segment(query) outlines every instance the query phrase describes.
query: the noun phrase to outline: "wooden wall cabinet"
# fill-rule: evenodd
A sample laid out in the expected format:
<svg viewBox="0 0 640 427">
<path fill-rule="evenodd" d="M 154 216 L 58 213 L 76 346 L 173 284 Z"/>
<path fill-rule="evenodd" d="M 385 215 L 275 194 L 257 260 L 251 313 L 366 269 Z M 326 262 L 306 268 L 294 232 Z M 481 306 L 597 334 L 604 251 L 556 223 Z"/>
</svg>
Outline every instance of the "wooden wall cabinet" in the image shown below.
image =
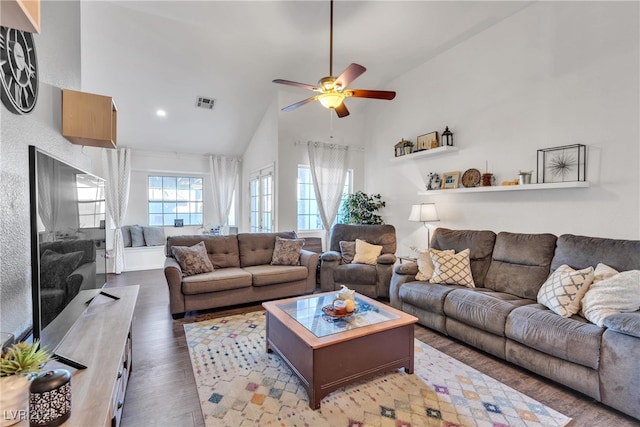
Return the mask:
<svg viewBox="0 0 640 427">
<path fill-rule="evenodd" d="M 40 15 L 40 0 L 0 0 L 0 25 L 6 27 L 20 30 L 32 33 L 39 33 L 41 28 Z"/>
<path fill-rule="evenodd" d="M 116 148 L 117 138 L 117 110 L 114 102 L 111 97 L 82 92 L 63 88 L 62 95 L 62 135 L 74 144 L 108 148 Z"/>
</svg>

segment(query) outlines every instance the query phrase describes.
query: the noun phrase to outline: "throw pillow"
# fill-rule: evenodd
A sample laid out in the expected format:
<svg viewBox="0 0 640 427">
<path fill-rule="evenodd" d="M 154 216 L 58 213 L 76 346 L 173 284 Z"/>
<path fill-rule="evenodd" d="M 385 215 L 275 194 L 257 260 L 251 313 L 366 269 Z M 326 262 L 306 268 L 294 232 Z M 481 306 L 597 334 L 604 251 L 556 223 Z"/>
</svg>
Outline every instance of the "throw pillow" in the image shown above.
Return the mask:
<svg viewBox="0 0 640 427">
<path fill-rule="evenodd" d="M 140 226 L 135 225 L 130 227 L 131 241 L 131 246 L 134 247 L 140 247 L 145 246 L 144 236 L 143 232 L 143 228 Z"/>
<path fill-rule="evenodd" d="M 340 241 L 339 244 L 341 251 L 342 256 L 342 260 L 344 264 L 352 263 L 355 255 L 355 251 L 356 245 L 355 241 Z"/>
<path fill-rule="evenodd" d="M 434 271 L 434 265 L 432 261 L 428 249 L 419 253 L 417 260 L 418 270 L 419 270 L 416 275 L 416 279 L 422 281 L 428 281 L 432 278 Z M 454 254 L 454 250 L 446 250 L 441 252 L 449 253 L 450 254 Z"/>
<path fill-rule="evenodd" d="M 205 243 L 202 241 L 190 247 L 182 246 L 171 246 L 171 252 L 180 266 L 184 276 L 188 276 L 215 271 L 214 268 L 208 256 Z"/>
<path fill-rule="evenodd" d="M 581 270 L 575 270 L 565 264 L 557 268 L 548 278 L 538 291 L 537 298 L 537 302 L 545 306 L 563 317 L 569 317 L 577 313 L 580 309 L 580 302 L 592 283 L 594 278 L 594 270 L 592 266 Z"/>
<path fill-rule="evenodd" d="M 593 284 L 586 293 L 582 301 L 582 307 L 585 318 L 598 326 L 602 326 L 605 318 L 613 314 L 636 311 L 640 309 L 640 270 L 631 270 L 617 274 L 612 277 L 605 279 Z"/>
<path fill-rule="evenodd" d="M 352 263 L 375 265 L 377 264 L 377 259 L 380 254 L 382 250 L 382 246 L 370 244 L 365 241 L 356 238 L 355 245 L 355 254 Z"/>
<path fill-rule="evenodd" d="M 124 247 L 132 247 L 131 230 L 130 232 L 131 226 L 122 226 L 121 229 L 123 239 L 123 243 Z"/>
<path fill-rule="evenodd" d="M 67 277 L 77 268 L 85 253 L 81 251 L 60 254 L 47 248 L 41 256 L 40 277 L 43 288 L 51 288 L 64 289 Z"/>
<path fill-rule="evenodd" d="M 143 232 L 144 240 L 147 246 L 159 246 L 164 245 L 165 241 L 164 229 L 161 227 L 149 227 L 143 226 Z"/>
<path fill-rule="evenodd" d="M 304 243 L 304 239 L 284 239 L 276 236 L 276 239 L 274 249 L 272 256 L 271 265 L 299 265 L 301 249 Z"/>
<path fill-rule="evenodd" d="M 607 265 L 600 262 L 596 267 L 594 274 L 594 279 L 592 284 L 590 288 L 598 282 L 612 277 L 619 273 L 618 271 Z M 584 318 L 586 318 L 581 300 L 581 308 L 579 314 Z"/>
<path fill-rule="evenodd" d="M 441 251 L 429 248 L 429 252 L 434 268 L 433 274 L 430 280 L 431 283 L 440 284 L 453 284 L 465 286 L 471 288 L 475 288 L 475 284 L 473 278 L 470 265 L 470 250 L 468 248 L 456 254 L 446 251 Z"/>
</svg>

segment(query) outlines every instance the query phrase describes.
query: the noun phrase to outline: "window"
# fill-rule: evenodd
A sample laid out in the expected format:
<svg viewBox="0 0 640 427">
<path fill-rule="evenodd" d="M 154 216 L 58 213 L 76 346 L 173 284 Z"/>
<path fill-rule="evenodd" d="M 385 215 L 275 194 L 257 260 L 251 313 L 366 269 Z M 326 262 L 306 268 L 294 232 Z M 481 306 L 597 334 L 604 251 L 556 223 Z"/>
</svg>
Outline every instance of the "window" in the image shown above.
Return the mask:
<svg viewBox="0 0 640 427">
<path fill-rule="evenodd" d="M 274 166 L 269 166 L 251 174 L 250 181 L 250 232 L 272 232 L 274 227 L 274 222 L 275 214 L 273 204 L 273 176 Z"/>
<path fill-rule="evenodd" d="M 174 226 L 174 219 L 182 219 L 184 225 L 203 225 L 203 177 L 157 176 L 148 176 L 148 198 L 149 226 Z"/>
<path fill-rule="evenodd" d="M 76 174 L 76 181 L 78 208 L 79 228 L 100 228 L 101 222 L 104 223 L 105 217 L 105 202 L 104 181 L 88 174 Z"/>
<path fill-rule="evenodd" d="M 298 166 L 297 211 L 297 230 L 320 230 L 324 228 L 321 219 L 313 187 L 311 170 L 309 166 L 303 165 Z M 348 170 L 343 191 L 342 204 L 349 193 L 351 193 L 352 181 L 352 170 Z M 339 223 L 341 220 L 340 210 L 334 223 Z"/>
</svg>

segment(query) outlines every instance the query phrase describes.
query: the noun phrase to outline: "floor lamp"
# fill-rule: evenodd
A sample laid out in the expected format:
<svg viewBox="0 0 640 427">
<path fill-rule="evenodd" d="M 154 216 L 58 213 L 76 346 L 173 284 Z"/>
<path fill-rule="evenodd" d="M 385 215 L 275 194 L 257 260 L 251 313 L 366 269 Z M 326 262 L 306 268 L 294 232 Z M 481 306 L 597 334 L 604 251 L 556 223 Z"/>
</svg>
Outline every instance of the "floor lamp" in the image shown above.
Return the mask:
<svg viewBox="0 0 640 427">
<path fill-rule="evenodd" d="M 410 221 L 423 222 L 424 227 L 427 229 L 428 237 L 428 247 L 430 247 L 430 231 L 426 223 L 431 222 L 439 221 L 439 219 L 435 205 L 435 203 L 422 203 L 424 204 L 412 205 L 411 211 L 408 220 Z"/>
</svg>

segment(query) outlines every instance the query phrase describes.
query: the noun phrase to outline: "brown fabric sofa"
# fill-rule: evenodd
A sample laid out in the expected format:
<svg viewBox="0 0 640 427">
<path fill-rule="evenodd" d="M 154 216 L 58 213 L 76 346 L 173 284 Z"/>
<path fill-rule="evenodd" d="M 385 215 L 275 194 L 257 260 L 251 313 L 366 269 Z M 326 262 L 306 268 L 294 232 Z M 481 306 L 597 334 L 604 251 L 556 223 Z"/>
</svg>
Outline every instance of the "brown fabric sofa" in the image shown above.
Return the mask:
<svg viewBox="0 0 640 427">
<path fill-rule="evenodd" d="M 336 224 L 331 229 L 329 241 L 329 250 L 321 255 L 320 276 L 320 286 L 323 291 L 332 291 L 340 289 L 344 285 L 360 293 L 373 298 L 384 297 L 389 297 L 389 285 L 393 271 L 393 266 L 396 261 L 395 253 L 396 249 L 396 232 L 394 227 L 388 224 L 378 225 L 366 225 Z M 376 265 L 344 263 L 342 257 L 340 246 L 340 241 L 354 241 L 360 239 L 372 244 L 382 246 L 381 254 L 377 259 Z"/>
<path fill-rule="evenodd" d="M 204 235 L 172 236 L 167 238 L 164 271 L 170 293 L 170 311 L 174 318 L 182 317 L 186 311 L 207 309 L 311 293 L 316 289 L 316 271 L 318 263 L 318 254 L 302 249 L 300 257 L 300 266 L 270 265 L 275 244 L 276 236 L 287 239 L 297 238 L 294 232 L 282 232 L 280 233 L 241 233 L 237 235 L 222 236 Z M 208 256 L 214 268 L 213 272 L 184 277 L 179 264 L 172 256 L 171 246 L 192 246 L 204 241 Z"/>
<path fill-rule="evenodd" d="M 421 324 L 463 341 L 487 352 L 572 388 L 640 420 L 640 311 L 612 315 L 606 318 L 601 328 L 577 314 L 567 318 L 558 315 L 535 301 L 538 291 L 550 273 L 564 264 L 580 269 L 604 263 L 621 272 L 640 269 L 640 241 L 618 240 L 570 235 L 495 233 L 490 231 L 452 230 L 440 228 L 435 231 L 431 245 L 435 250 L 453 249 L 458 252 L 470 247 L 471 268 L 476 288 L 416 281 L 417 263 L 404 263 L 395 267 L 390 287 L 390 299 L 392 306 L 418 317 Z"/>
</svg>

